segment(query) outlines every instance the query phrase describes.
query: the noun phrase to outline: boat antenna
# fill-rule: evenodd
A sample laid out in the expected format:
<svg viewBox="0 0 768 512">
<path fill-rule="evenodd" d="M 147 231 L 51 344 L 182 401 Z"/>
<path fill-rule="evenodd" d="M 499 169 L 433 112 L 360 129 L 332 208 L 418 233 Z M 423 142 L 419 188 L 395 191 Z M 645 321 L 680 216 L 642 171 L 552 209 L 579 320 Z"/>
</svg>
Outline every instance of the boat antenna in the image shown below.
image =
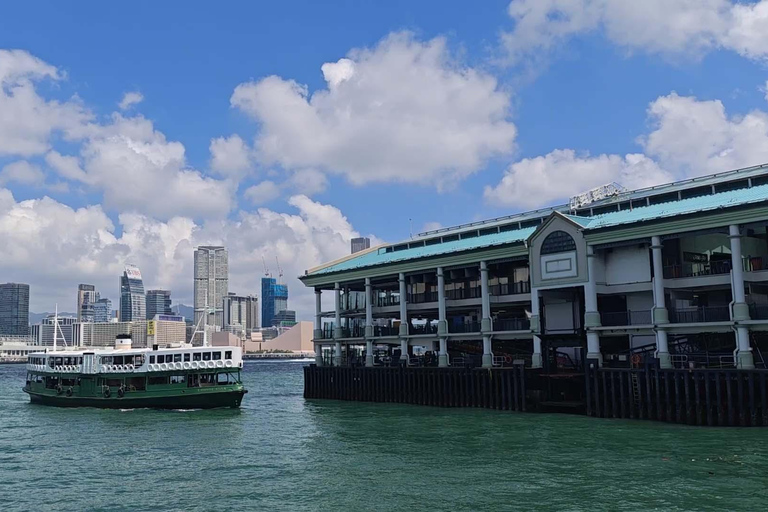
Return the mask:
<svg viewBox="0 0 768 512">
<path fill-rule="evenodd" d="M 58 305 L 56 302 L 55 307 L 54 323 L 53 348 L 53 352 L 56 352 L 57 348 L 57 338 L 58 334 L 57 330 L 58 324 Z"/>
</svg>

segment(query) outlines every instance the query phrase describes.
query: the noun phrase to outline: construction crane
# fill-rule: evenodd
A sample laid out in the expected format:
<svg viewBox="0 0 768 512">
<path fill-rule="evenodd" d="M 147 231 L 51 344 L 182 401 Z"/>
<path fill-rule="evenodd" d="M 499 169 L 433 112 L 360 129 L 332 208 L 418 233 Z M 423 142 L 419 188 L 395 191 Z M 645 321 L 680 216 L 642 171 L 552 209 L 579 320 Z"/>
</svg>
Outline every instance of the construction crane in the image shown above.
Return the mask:
<svg viewBox="0 0 768 512">
<path fill-rule="evenodd" d="M 281 267 L 280 266 L 279 261 L 277 256 L 275 256 L 278 272 L 279 279 L 277 283 L 282 284 L 283 271 Z"/>
<path fill-rule="evenodd" d="M 262 258 L 264 269 L 264 273 L 265 277 L 271 277 L 271 273 L 270 273 L 265 260 L 264 256 L 262 254 Z"/>
</svg>

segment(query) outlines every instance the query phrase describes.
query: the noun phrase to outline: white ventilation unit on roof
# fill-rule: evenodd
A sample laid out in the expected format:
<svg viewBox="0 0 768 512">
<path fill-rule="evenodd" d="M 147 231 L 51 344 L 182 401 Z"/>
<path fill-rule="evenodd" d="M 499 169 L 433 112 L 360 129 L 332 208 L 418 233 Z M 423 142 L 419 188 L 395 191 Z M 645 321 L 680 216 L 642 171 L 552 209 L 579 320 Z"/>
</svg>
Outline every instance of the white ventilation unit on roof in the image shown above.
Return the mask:
<svg viewBox="0 0 768 512">
<path fill-rule="evenodd" d="M 613 182 L 592 189 L 586 192 L 571 197 L 569 201 L 569 209 L 573 211 L 597 201 L 612 197 L 616 197 L 622 193 L 626 192 L 626 189 L 617 183 Z"/>
</svg>

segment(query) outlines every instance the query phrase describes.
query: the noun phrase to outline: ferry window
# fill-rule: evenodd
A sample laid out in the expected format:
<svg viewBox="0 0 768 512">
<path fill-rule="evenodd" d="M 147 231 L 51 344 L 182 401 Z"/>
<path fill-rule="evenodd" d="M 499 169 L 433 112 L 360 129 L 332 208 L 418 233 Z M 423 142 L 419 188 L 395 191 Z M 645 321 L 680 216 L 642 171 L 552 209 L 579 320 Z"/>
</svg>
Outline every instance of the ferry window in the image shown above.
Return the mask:
<svg viewBox="0 0 768 512">
<path fill-rule="evenodd" d="M 217 374 L 217 384 L 221 385 L 226 384 L 229 382 L 229 374 L 225 373 L 221 373 Z"/>
<path fill-rule="evenodd" d="M 215 360 L 221 360 L 221 352 L 213 352 L 212 355 L 212 359 Z"/>
<path fill-rule="evenodd" d="M 49 357 L 48 359 L 49 367 L 52 368 L 54 367 L 54 359 L 53 357 Z"/>
<path fill-rule="evenodd" d="M 183 356 L 184 362 L 189 362 L 190 360 L 190 355 L 189 353 L 185 353 Z"/>
<path fill-rule="evenodd" d="M 211 359 L 211 354 L 210 352 L 206 352 L 204 353 L 203 354 L 203 361 L 210 361 Z"/>
<path fill-rule="evenodd" d="M 68 387 L 76 385 L 75 384 L 75 379 L 62 379 L 61 385 L 64 387 Z"/>
<path fill-rule="evenodd" d="M 78 364 L 82 365 L 83 363 L 83 357 L 79 357 L 78 360 Z"/>
<path fill-rule="evenodd" d="M 154 355 L 150 355 L 149 358 L 149 363 L 151 364 L 155 364 L 155 357 Z"/>
<path fill-rule="evenodd" d="M 124 361 L 126 365 L 132 365 L 133 363 L 134 358 L 131 354 L 131 356 L 124 356 Z"/>
<path fill-rule="evenodd" d="M 183 375 L 174 375 L 170 376 L 170 383 L 173 384 L 181 384 L 185 383 L 185 376 Z"/>
<path fill-rule="evenodd" d="M 145 356 L 142 354 L 138 354 L 134 356 L 134 362 L 135 366 L 141 366 L 143 365 L 145 360 Z"/>
<path fill-rule="evenodd" d="M 182 359 L 181 354 L 174 354 L 174 362 L 181 362 Z"/>
<path fill-rule="evenodd" d="M 232 351 L 226 351 L 225 354 L 225 359 L 229 360 L 232 359 Z"/>
<path fill-rule="evenodd" d="M 157 359 L 158 364 L 163 363 L 165 362 L 164 355 L 159 355 L 158 354 Z"/>
<path fill-rule="evenodd" d="M 114 364 L 115 365 L 122 365 L 124 364 L 124 360 L 123 356 L 113 356 Z"/>
<path fill-rule="evenodd" d="M 152 376 L 148 378 L 148 384 L 151 385 L 159 385 L 168 384 L 168 377 L 166 376 Z"/>
<path fill-rule="evenodd" d="M 201 361 L 201 353 L 194 353 L 193 356 L 193 361 Z"/>
<path fill-rule="evenodd" d="M 102 359 L 102 364 L 107 365 L 111 365 L 112 363 L 113 358 L 110 356 L 104 356 Z"/>
<path fill-rule="evenodd" d="M 55 361 L 56 366 L 61 366 L 63 363 L 63 358 L 61 357 L 57 357 L 56 356 Z"/>
<path fill-rule="evenodd" d="M 110 387 L 119 387 L 123 385 L 123 383 L 122 379 L 107 379 L 106 381 L 106 385 Z"/>
</svg>

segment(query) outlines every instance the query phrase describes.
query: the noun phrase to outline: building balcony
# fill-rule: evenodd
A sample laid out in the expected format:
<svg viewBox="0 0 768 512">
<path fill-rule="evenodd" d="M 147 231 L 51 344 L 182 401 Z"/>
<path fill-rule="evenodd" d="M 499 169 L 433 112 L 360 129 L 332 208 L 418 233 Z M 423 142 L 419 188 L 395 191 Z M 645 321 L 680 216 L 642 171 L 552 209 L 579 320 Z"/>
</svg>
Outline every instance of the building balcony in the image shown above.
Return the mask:
<svg viewBox="0 0 768 512">
<path fill-rule="evenodd" d="M 753 304 L 755 303 L 749 305 L 750 313 L 750 318 L 754 320 L 768 320 L 768 304 Z"/>
<path fill-rule="evenodd" d="M 422 325 L 411 325 L 409 329 L 409 334 L 414 335 L 432 335 L 437 334 L 437 324 L 424 324 Z"/>
<path fill-rule="evenodd" d="M 481 324 L 478 322 L 449 322 L 448 327 L 449 333 L 479 333 L 481 330 Z"/>
<path fill-rule="evenodd" d="M 669 318 L 671 323 L 695 323 L 718 322 L 725 322 L 730 321 L 730 315 L 729 306 L 712 306 L 684 308 L 669 309 Z"/>
<path fill-rule="evenodd" d="M 650 310 L 637 310 L 633 311 L 609 312 L 601 312 L 601 324 L 606 327 L 615 326 L 638 325 L 648 325 L 653 324 L 652 315 Z"/>
<path fill-rule="evenodd" d="M 399 335 L 399 328 L 392 326 L 374 326 L 373 329 L 375 338 L 376 337 L 391 336 L 395 336 Z"/>
<path fill-rule="evenodd" d="M 728 274 L 731 270 L 732 266 L 730 260 L 722 260 L 718 261 L 714 261 L 698 263 L 688 263 L 669 265 L 664 267 L 663 271 L 665 279 L 671 279 L 704 276 Z"/>
<path fill-rule="evenodd" d="M 530 293 L 530 283 L 527 281 L 520 281 L 516 282 L 504 284 L 491 285 L 489 288 L 489 293 L 493 296 L 510 295 Z"/>
<path fill-rule="evenodd" d="M 433 302 L 438 302 L 438 295 L 437 290 L 433 292 L 412 293 L 408 295 L 408 304 L 417 304 Z"/>
<path fill-rule="evenodd" d="M 445 291 L 446 299 L 451 300 L 475 299 L 481 297 L 481 286 L 474 286 L 476 287 L 463 288 L 449 289 Z"/>
<path fill-rule="evenodd" d="M 392 295 L 388 296 L 377 297 L 376 304 L 379 307 L 396 306 L 400 304 L 400 299 L 399 295 Z"/>
<path fill-rule="evenodd" d="M 527 318 L 506 318 L 504 319 L 498 319 L 493 322 L 493 331 L 525 331 L 530 330 L 530 320 Z"/>
</svg>

